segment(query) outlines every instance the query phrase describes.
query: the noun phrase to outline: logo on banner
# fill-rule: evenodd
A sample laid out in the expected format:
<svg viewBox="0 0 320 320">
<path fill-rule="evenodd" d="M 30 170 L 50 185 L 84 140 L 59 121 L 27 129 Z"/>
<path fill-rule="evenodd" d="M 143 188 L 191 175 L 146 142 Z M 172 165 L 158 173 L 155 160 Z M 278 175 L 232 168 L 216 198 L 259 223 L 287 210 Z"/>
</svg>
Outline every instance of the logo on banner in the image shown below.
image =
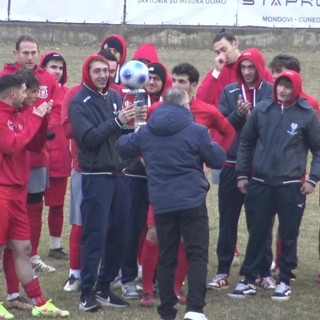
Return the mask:
<svg viewBox="0 0 320 320">
<path fill-rule="evenodd" d="M 308 5 L 313 6 L 313 0 L 262 0 L 262 5 L 265 6 L 269 5 L 272 6 L 283 6 L 281 5 L 287 6 L 293 4 L 298 4 L 299 6 Z M 260 0 L 242 0 L 242 5 L 248 5 L 252 6 L 256 4 L 261 4 Z M 316 5 L 319 6 L 320 6 L 320 5 L 317 1 Z"/>
<path fill-rule="evenodd" d="M 46 86 L 40 86 L 39 91 L 38 97 L 41 99 L 46 99 L 48 96 L 48 87 Z"/>
</svg>

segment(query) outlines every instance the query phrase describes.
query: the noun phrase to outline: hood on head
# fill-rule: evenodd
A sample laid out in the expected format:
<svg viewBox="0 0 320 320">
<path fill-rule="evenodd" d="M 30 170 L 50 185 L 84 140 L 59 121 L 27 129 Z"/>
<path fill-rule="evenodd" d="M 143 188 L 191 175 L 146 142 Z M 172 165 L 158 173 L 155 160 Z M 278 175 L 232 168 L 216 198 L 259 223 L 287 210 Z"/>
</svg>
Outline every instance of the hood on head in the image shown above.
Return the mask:
<svg viewBox="0 0 320 320">
<path fill-rule="evenodd" d="M 256 48 L 250 48 L 245 50 L 244 50 L 239 57 L 236 63 L 236 78 L 238 83 L 240 84 L 244 84 L 244 80 L 241 71 L 241 62 L 245 60 L 248 60 L 252 62 L 255 67 L 257 71 L 258 77 L 255 88 L 259 87 L 259 86 L 261 82 L 264 78 L 265 70 L 265 62 L 264 57 L 260 50 Z"/>
<path fill-rule="evenodd" d="M 82 83 L 83 83 L 94 91 L 98 91 L 98 89 L 93 83 L 90 75 L 89 68 L 91 61 L 97 58 L 102 59 L 108 66 L 109 67 L 108 61 L 102 56 L 98 54 L 93 54 L 86 58 L 82 68 Z M 110 82 L 110 77 L 109 77 L 106 85 L 104 89 L 103 88 L 103 93 L 107 92 L 109 88 Z"/>
<path fill-rule="evenodd" d="M 180 131 L 185 127 L 194 121 L 192 113 L 185 107 L 174 104 L 170 104 L 164 103 L 154 110 L 151 114 L 147 122 L 147 126 L 152 133 L 157 136 L 169 136 L 174 134 Z"/>
<path fill-rule="evenodd" d="M 144 60 L 149 61 L 146 63 L 160 62 L 155 44 L 151 43 L 146 43 L 144 44 L 143 44 L 137 48 L 132 58 L 132 60 Z"/>
<path fill-rule="evenodd" d="M 127 45 L 125 40 L 122 36 L 117 34 L 113 34 L 106 37 L 103 41 L 100 48 L 102 51 L 102 49 L 113 48 L 117 49 L 120 53 L 121 57 L 120 56 L 120 61 L 117 63 L 121 66 L 123 65 L 126 59 L 127 55 Z"/>
<path fill-rule="evenodd" d="M 53 51 L 51 52 L 49 52 L 42 55 L 40 59 L 40 66 L 44 68 L 45 68 L 48 62 L 52 60 L 57 60 L 54 58 L 57 58 L 62 59 L 63 63 L 63 74 L 61 79 L 60 82 L 63 86 L 67 81 L 67 66 L 65 60 L 62 55 L 57 52 Z"/>
<path fill-rule="evenodd" d="M 162 95 L 166 90 L 172 86 L 172 80 L 170 76 L 169 77 L 167 69 L 162 63 L 158 62 L 154 62 L 147 65 L 149 72 L 149 74 L 154 74 L 158 75 L 161 79 L 163 83 L 163 84 L 161 91 L 156 95 L 162 96 Z"/>
<path fill-rule="evenodd" d="M 292 70 L 286 70 L 277 77 L 279 78 L 276 79 L 273 87 L 274 99 L 275 102 L 278 103 L 277 94 L 277 86 L 281 78 L 287 78 L 291 81 L 293 90 L 293 94 L 291 99 L 288 103 L 288 105 L 290 105 L 294 103 L 300 96 L 302 92 L 302 79 L 300 74 Z"/>
</svg>

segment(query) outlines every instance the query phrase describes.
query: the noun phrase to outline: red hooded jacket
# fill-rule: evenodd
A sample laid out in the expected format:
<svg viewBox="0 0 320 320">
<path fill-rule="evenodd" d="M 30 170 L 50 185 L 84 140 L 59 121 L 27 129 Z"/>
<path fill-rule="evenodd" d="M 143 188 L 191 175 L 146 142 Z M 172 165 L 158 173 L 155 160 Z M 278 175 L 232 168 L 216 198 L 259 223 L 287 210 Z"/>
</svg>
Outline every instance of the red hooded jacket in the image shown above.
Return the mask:
<svg viewBox="0 0 320 320">
<path fill-rule="evenodd" d="M 63 130 L 65 137 L 71 140 L 71 152 L 72 166 L 75 171 L 80 172 L 78 157 L 78 148 L 72 132 L 72 125 L 70 121 L 68 112 L 70 104 L 74 96 L 81 88 L 83 84 L 78 84 L 69 89 L 69 90 L 65 96 L 62 106 L 61 117 L 61 122 Z M 82 82 L 92 89 L 97 90 L 93 83 L 90 76 L 89 71 L 89 64 L 95 57 L 103 58 L 107 64 L 107 60 L 103 57 L 97 54 L 88 57 L 85 61 L 82 70 L 82 75 L 83 77 Z M 104 91 L 105 92 L 108 90 L 110 83 L 108 81 Z"/>
<path fill-rule="evenodd" d="M 113 34 L 108 36 L 103 40 L 101 45 L 100 50 L 106 49 L 112 47 L 116 49 L 120 52 L 120 60 L 118 61 L 118 65 L 116 75 L 114 81 L 117 84 L 121 83 L 119 73 L 122 66 L 125 63 L 127 55 L 127 45 L 125 40 L 121 35 L 115 34 Z M 114 45 L 110 45 L 110 41 L 112 43 L 116 43 L 117 49 Z"/>
<path fill-rule="evenodd" d="M 56 116 L 58 117 L 58 121 L 55 121 L 54 126 L 50 128 L 50 131 L 56 134 L 52 140 L 48 140 L 49 162 L 49 177 L 66 177 L 70 176 L 71 168 L 71 157 L 69 147 L 69 140 L 65 136 L 61 124 L 61 103 L 56 110 Z M 67 81 L 67 68 L 65 60 L 63 59 L 63 72 L 61 80 L 59 84 L 60 85 L 61 95 L 64 97 L 68 89 L 65 85 Z M 60 54 L 56 52 L 50 52 L 41 56 L 40 62 L 40 66 L 45 68 L 44 62 L 47 64 L 47 62 L 55 58 L 49 58 L 55 54 L 56 54 L 63 58 Z"/>
<path fill-rule="evenodd" d="M 37 152 L 42 149 L 46 139 L 47 117 L 43 118 L 30 112 L 20 112 L 14 107 L 0 100 L 0 169 L 1 173 L 0 178 L 0 186 L 4 186 L 17 187 L 26 189 L 30 171 L 30 165 L 27 150 Z"/>
<path fill-rule="evenodd" d="M 70 103 L 74 95 L 79 91 L 82 86 L 81 84 L 78 84 L 69 89 L 70 90 L 66 93 L 62 106 L 61 117 L 62 127 L 66 138 L 70 139 L 70 145 L 72 164 L 73 169 L 77 171 L 78 172 L 80 172 L 80 169 L 78 159 L 78 150 L 74 137 L 72 133 L 72 126 L 69 117 L 68 112 Z"/>
<path fill-rule="evenodd" d="M 201 83 L 197 92 L 197 97 L 201 100 L 206 102 L 210 104 L 218 105 L 222 92 L 225 86 L 229 84 L 237 81 L 236 74 L 236 66 L 237 62 L 229 65 L 225 65 L 222 69 L 217 79 L 213 75 L 213 68 L 208 72 L 205 77 Z M 272 83 L 273 81 L 271 72 L 265 67 L 263 79 L 268 82 Z"/>
<path fill-rule="evenodd" d="M 137 48 L 132 58 L 132 60 L 144 60 L 148 62 L 146 63 L 160 62 L 158 55 L 156 46 L 152 43 L 147 43 L 143 44 Z"/>
<path fill-rule="evenodd" d="M 279 76 L 275 81 L 273 86 L 274 100 L 275 102 L 281 104 L 278 100 L 277 95 L 277 86 L 281 78 L 287 78 L 291 81 L 293 90 L 291 99 L 288 103 L 289 106 L 293 104 L 301 95 L 302 91 L 302 79 L 299 73 L 296 72 L 292 70 L 287 70 L 282 73 Z"/>
<path fill-rule="evenodd" d="M 255 48 L 250 48 L 242 52 L 237 61 L 235 65 L 235 73 L 236 81 L 242 88 L 243 94 L 242 94 L 245 101 L 247 100 L 251 102 L 251 103 L 254 108 L 255 103 L 254 99 L 255 95 L 255 90 L 259 87 L 261 83 L 264 79 L 265 71 L 265 61 L 261 51 Z M 253 88 L 249 88 L 246 84 L 243 78 L 241 71 L 241 64 L 243 60 L 248 60 L 255 66 L 257 73 L 257 79 L 255 83 Z"/>
<path fill-rule="evenodd" d="M 55 78 L 45 69 L 36 64 L 34 71 L 35 75 L 39 81 L 40 86 L 39 91 L 39 95 L 34 104 L 36 107 L 46 101 L 47 102 L 52 99 L 53 101 L 53 107 L 51 113 L 50 113 L 48 129 L 50 130 L 57 125 L 56 124 L 60 122 L 60 112 L 63 96 L 59 85 Z M 35 153 L 30 151 L 31 159 L 31 168 L 38 167 L 48 166 L 49 162 L 47 143 L 40 152 Z M 0 74 L 0 76 L 7 74 L 12 74 L 20 69 L 20 64 L 17 62 L 12 64 L 5 64 L 3 70 Z"/>
<path fill-rule="evenodd" d="M 147 92 L 147 105 L 150 106 L 154 103 L 160 101 L 162 98 L 163 93 L 169 88 L 172 86 L 172 79 L 168 74 L 167 68 L 161 63 L 160 62 L 156 62 L 151 64 L 156 64 L 162 69 L 165 74 L 165 79 L 164 79 L 162 88 L 159 93 L 158 93 L 154 95 L 149 95 Z M 149 67 L 150 63 L 148 66 Z"/>
</svg>

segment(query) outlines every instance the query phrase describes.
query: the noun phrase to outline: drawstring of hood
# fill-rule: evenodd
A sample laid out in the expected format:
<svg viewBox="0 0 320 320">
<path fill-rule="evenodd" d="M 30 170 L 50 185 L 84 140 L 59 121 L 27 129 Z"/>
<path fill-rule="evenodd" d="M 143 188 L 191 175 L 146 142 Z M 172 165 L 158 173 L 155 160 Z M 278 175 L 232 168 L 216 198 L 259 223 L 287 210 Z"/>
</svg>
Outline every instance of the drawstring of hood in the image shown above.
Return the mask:
<svg viewBox="0 0 320 320">
<path fill-rule="evenodd" d="M 150 107 L 154 102 L 152 100 L 150 95 L 148 93 L 147 98 L 147 107 Z M 158 101 L 162 102 L 163 100 L 161 95 Z"/>
</svg>

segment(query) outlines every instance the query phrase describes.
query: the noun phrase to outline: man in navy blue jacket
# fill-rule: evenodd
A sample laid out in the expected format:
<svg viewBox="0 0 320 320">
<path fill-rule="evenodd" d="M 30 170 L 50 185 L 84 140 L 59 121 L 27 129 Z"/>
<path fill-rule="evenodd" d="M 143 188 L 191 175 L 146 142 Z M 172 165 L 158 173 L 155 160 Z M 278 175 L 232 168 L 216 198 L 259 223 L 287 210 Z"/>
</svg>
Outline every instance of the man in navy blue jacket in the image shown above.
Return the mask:
<svg viewBox="0 0 320 320">
<path fill-rule="evenodd" d="M 240 299 L 257 294 L 255 280 L 259 272 L 266 250 L 265 242 L 274 213 L 277 212 L 279 223 L 279 236 L 282 248 L 279 260 L 279 278 L 271 299 L 277 301 L 288 301 L 291 295 L 290 279 L 292 278 L 292 270 L 297 267 L 297 242 L 301 220 L 304 212 L 307 195 L 313 192 L 320 178 L 320 128 L 318 115 L 305 99 L 301 98 L 302 86 L 301 76 L 295 71 L 288 70 L 281 74 L 275 82 L 273 99 L 260 102 L 256 107 L 241 134 L 237 160 L 236 164 L 237 184 L 240 191 L 246 195 L 245 202 L 246 216 L 249 234 L 245 258 L 240 270 L 240 275 L 245 277 L 228 296 L 232 298 Z M 305 182 L 305 174 L 309 150 L 312 155 L 309 176 Z"/>
<path fill-rule="evenodd" d="M 134 110 L 131 105 L 121 110 L 122 98 L 117 92 L 109 89 L 109 66 L 107 60 L 99 55 L 92 55 L 87 58 L 83 66 L 82 75 L 82 86 L 72 99 L 69 109 L 69 116 L 78 148 L 79 165 L 81 170 L 83 199 L 81 203 L 81 214 L 83 226 L 83 233 L 81 249 L 81 294 L 79 308 L 85 311 L 91 311 L 104 306 L 124 307 L 128 305 L 110 291 L 110 283 L 118 273 L 124 249 L 124 238 L 130 206 L 129 191 L 126 180 L 122 172 L 124 166 L 121 162 L 115 147 L 115 143 L 121 134 L 122 125 L 134 118 Z M 96 275 L 100 264 L 99 275 Z"/>
<path fill-rule="evenodd" d="M 135 133 L 120 137 L 116 145 L 121 157 L 128 158 L 142 156 L 144 161 L 148 180 L 149 196 L 150 203 L 154 210 L 156 227 L 159 242 L 158 285 L 161 304 L 158 308 L 158 312 L 163 320 L 175 320 L 177 310 L 173 307 L 177 303 L 177 298 L 174 292 L 174 274 L 177 263 L 177 253 L 181 235 L 182 235 L 185 243 L 189 268 L 188 277 L 188 290 L 186 314 L 184 319 L 207 319 L 203 312 L 206 284 L 209 235 L 207 210 L 205 200 L 210 186 L 203 172 L 204 162 L 208 167 L 218 169 L 223 166 L 225 159 L 225 153 L 221 147 L 213 141 L 208 133 L 207 128 L 194 122 L 193 116 L 189 109 L 189 99 L 187 94 L 184 90 L 177 88 L 170 88 L 163 97 L 165 103 L 156 109 L 149 118 L 147 125 L 143 126 Z"/>
</svg>

